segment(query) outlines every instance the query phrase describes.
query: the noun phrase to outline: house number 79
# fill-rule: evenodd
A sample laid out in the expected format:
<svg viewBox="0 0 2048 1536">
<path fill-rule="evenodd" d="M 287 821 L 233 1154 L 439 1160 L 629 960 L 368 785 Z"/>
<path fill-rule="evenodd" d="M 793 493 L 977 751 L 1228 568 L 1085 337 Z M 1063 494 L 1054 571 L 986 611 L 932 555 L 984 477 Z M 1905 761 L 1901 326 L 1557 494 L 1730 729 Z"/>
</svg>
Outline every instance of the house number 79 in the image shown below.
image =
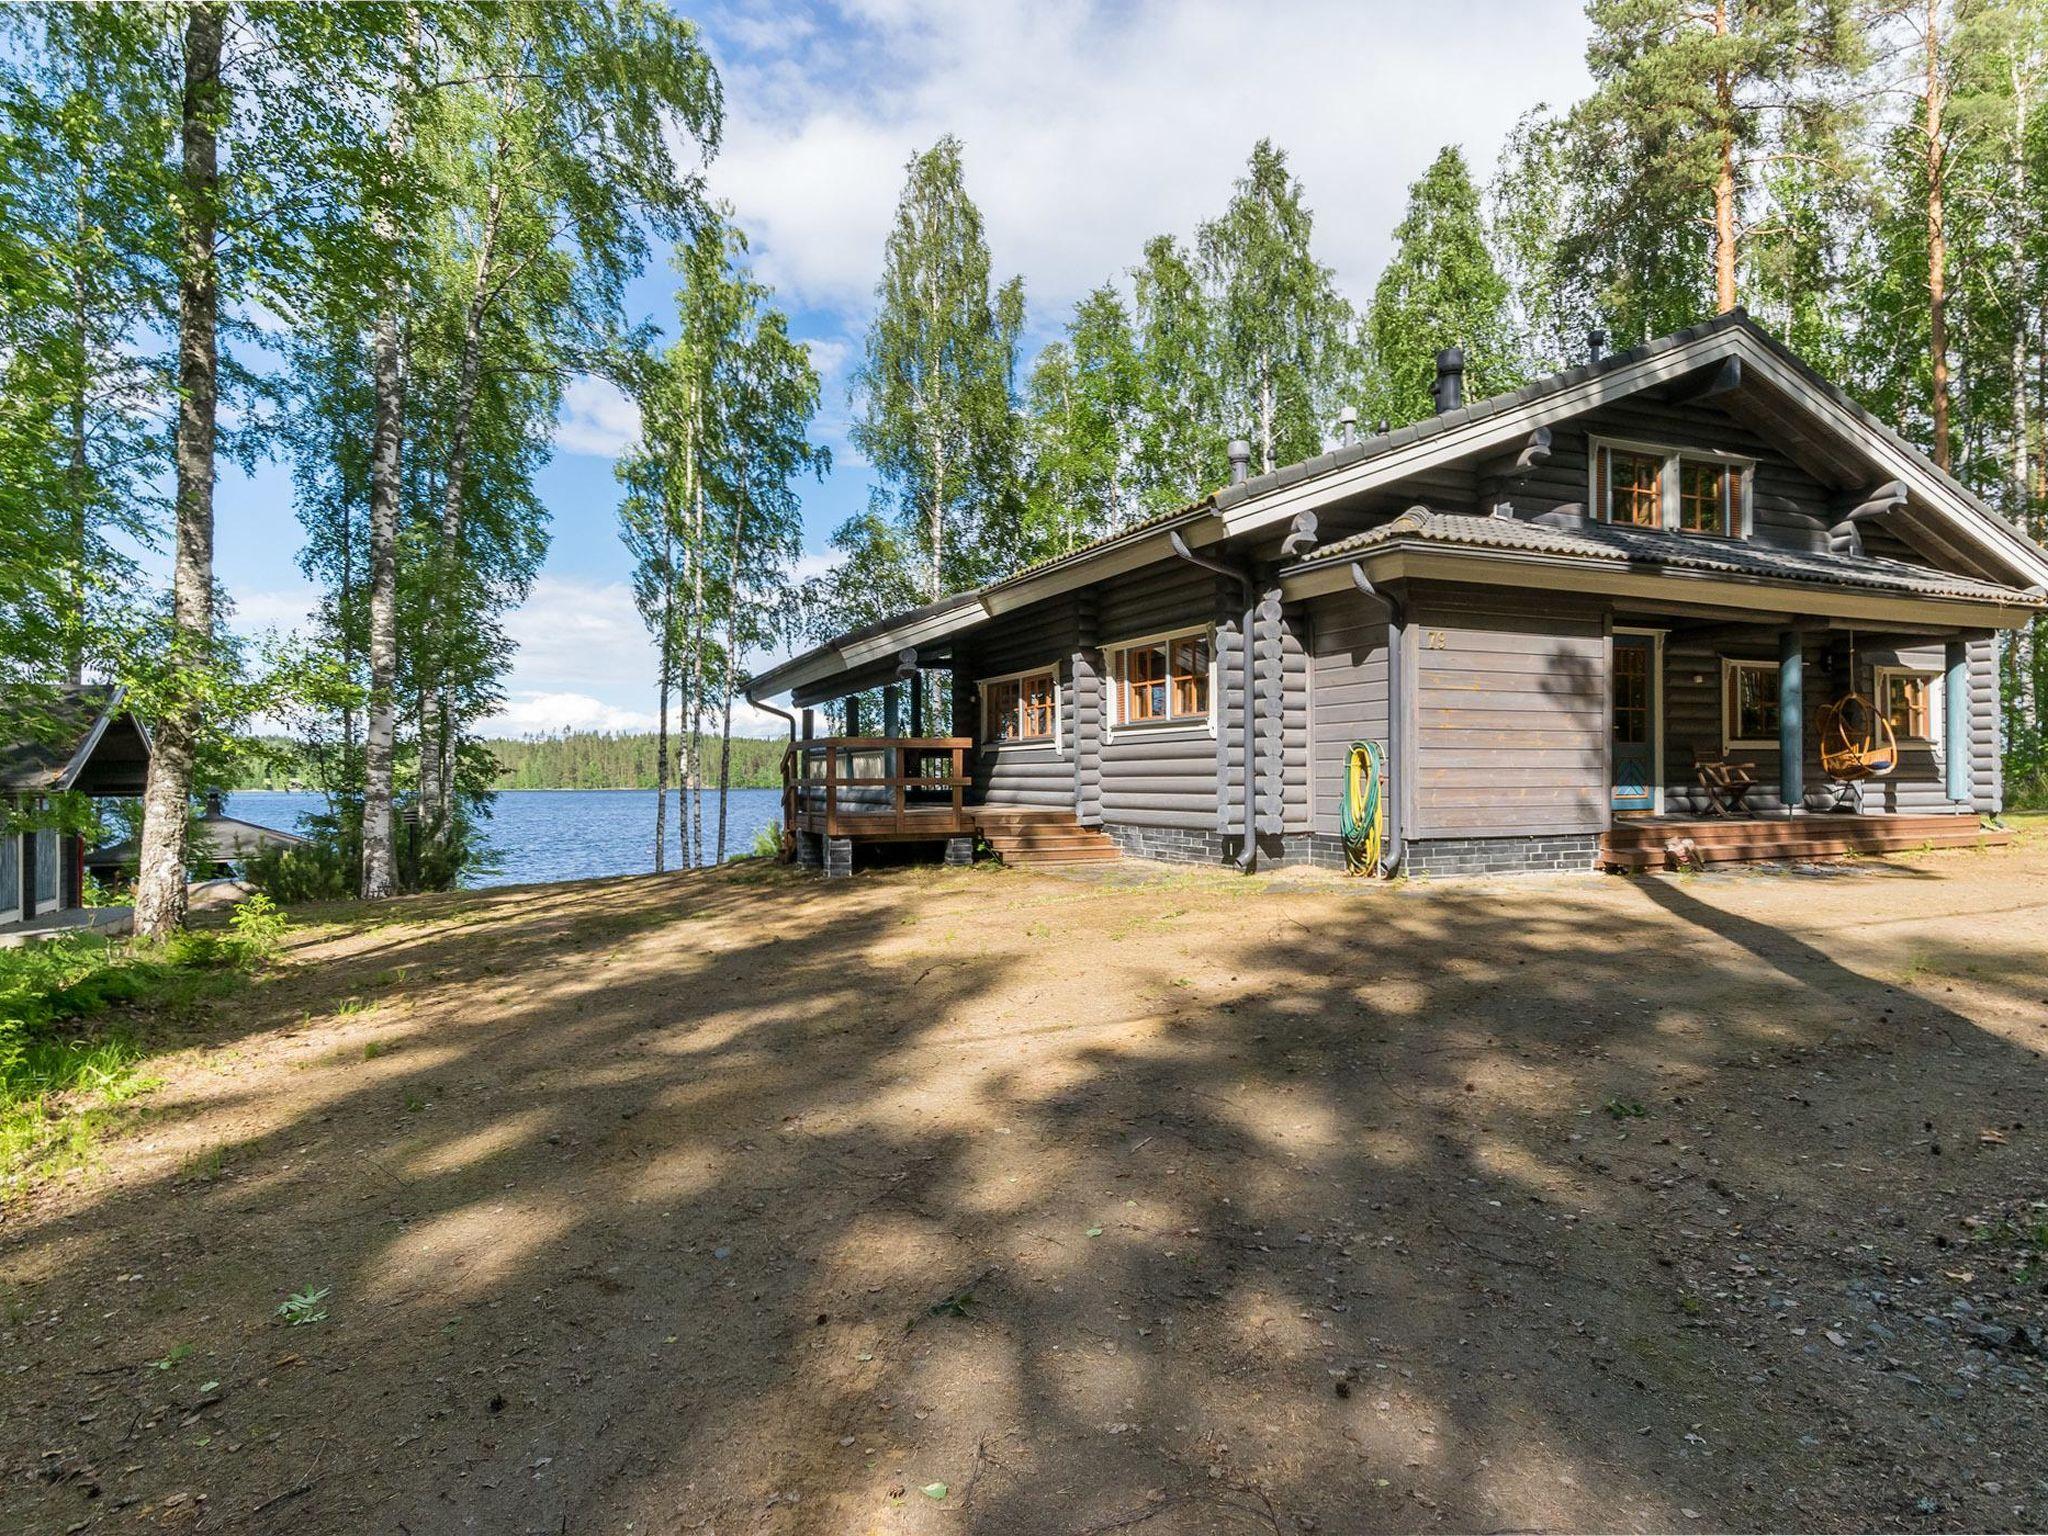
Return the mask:
<svg viewBox="0 0 2048 1536">
<path fill-rule="evenodd" d="M 1447 644 L 1445 631 L 1438 629 L 1432 629 L 1427 632 L 1427 645 L 1430 650 L 1444 650 Z"/>
</svg>

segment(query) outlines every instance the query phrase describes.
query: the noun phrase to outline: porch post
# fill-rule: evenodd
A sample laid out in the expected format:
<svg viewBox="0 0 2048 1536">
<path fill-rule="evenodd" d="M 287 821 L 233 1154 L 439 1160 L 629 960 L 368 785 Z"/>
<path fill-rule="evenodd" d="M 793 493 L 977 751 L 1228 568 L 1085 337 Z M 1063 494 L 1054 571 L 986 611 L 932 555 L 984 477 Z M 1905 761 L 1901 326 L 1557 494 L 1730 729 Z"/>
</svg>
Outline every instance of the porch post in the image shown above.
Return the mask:
<svg viewBox="0 0 2048 1536">
<path fill-rule="evenodd" d="M 1792 815 L 1803 809 L 1804 791 L 1803 660 L 1803 636 L 1796 630 L 1788 629 L 1780 632 L 1779 707 L 1780 794 L 1785 814 Z"/>
<path fill-rule="evenodd" d="M 907 681 L 909 694 L 908 703 L 908 733 L 913 739 L 925 736 L 924 722 L 925 674 L 921 671 L 912 674 Z"/>
<path fill-rule="evenodd" d="M 860 725 L 859 697 L 849 695 L 843 701 L 845 725 L 844 734 L 849 737 L 857 737 L 861 734 Z"/>
<path fill-rule="evenodd" d="M 894 683 L 885 685 L 882 691 L 883 735 L 889 738 L 896 738 L 902 736 L 901 701 L 900 687 Z"/>
<path fill-rule="evenodd" d="M 1952 801 L 1967 801 L 1971 799 L 1969 707 L 1967 668 L 1967 644 L 1961 640 L 1949 640 L 1945 648 L 1944 734 L 1946 795 Z"/>
<path fill-rule="evenodd" d="M 814 709 L 805 707 L 802 711 L 802 726 L 801 735 L 803 740 L 811 740 L 815 734 L 815 726 Z"/>
</svg>

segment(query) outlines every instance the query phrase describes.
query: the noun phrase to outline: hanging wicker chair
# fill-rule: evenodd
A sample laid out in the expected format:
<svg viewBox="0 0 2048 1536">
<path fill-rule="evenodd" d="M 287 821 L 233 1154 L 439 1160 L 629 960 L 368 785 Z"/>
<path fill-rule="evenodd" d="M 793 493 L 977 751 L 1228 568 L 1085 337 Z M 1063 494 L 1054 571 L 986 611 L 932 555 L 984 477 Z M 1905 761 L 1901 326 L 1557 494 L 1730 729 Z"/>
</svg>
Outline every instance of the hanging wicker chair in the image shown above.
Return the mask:
<svg viewBox="0 0 2048 1536">
<path fill-rule="evenodd" d="M 1866 697 L 1853 691 L 1823 707 L 1818 718 L 1821 766 L 1830 779 L 1849 783 L 1890 776 L 1898 767 L 1900 756 L 1895 730 L 1882 712 Z"/>
</svg>

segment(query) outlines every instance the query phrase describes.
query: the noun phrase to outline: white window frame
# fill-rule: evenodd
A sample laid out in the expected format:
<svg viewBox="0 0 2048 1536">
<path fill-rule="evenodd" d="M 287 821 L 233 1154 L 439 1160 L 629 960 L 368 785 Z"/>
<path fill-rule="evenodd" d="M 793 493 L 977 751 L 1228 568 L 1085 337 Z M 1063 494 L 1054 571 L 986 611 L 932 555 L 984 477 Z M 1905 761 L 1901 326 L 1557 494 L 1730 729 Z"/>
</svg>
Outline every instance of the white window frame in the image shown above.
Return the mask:
<svg viewBox="0 0 2048 1536">
<path fill-rule="evenodd" d="M 1755 459 L 1715 449 L 1680 446 L 1589 434 L 1587 504 L 1598 522 L 1612 523 L 1611 489 L 1603 496 L 1599 472 L 1600 456 L 1604 449 L 1661 459 L 1659 484 L 1663 531 L 1680 533 L 1693 538 L 1735 537 L 1746 538 L 1752 536 Z M 1738 526 L 1724 534 L 1706 533 L 1680 528 L 1680 462 L 1687 459 L 1722 466 L 1737 475 L 1737 492 L 1734 509 Z"/>
<path fill-rule="evenodd" d="M 1928 668 L 1893 664 L 1876 666 L 1873 670 L 1873 703 L 1878 713 L 1885 714 L 1886 684 L 1891 677 L 1921 679 L 1927 687 L 1927 734 L 1923 736 L 1899 736 L 1900 743 L 1936 749 L 1945 745 L 1945 672 Z"/>
<path fill-rule="evenodd" d="M 1204 624 L 1117 640 L 1104 646 L 1105 672 L 1110 691 L 1109 706 L 1105 713 L 1105 741 L 1115 741 L 1119 732 L 1127 732 L 1134 737 L 1215 735 L 1219 695 L 1218 649 L 1214 624 Z M 1207 708 L 1203 717 L 1172 716 L 1160 721 L 1128 721 L 1124 718 L 1125 698 L 1125 658 L 1129 652 L 1192 638 L 1206 639 L 1209 652 Z M 1171 667 L 1169 650 L 1168 703 L 1171 709 Z"/>
<path fill-rule="evenodd" d="M 1723 750 L 1778 750 L 1781 744 L 1776 736 L 1768 740 L 1737 737 L 1733 734 L 1735 709 L 1732 685 L 1735 671 L 1746 668 L 1764 671 L 1771 675 L 1775 692 L 1781 663 L 1776 659 L 1722 656 L 1721 661 L 1721 683 L 1719 704 L 1720 728 Z"/>
<path fill-rule="evenodd" d="M 1052 661 L 977 680 L 978 705 L 977 720 L 980 730 L 979 750 L 986 752 L 1052 752 L 1063 757 L 1063 683 L 1060 661 Z M 987 719 L 989 689 L 995 685 L 1049 674 L 1052 680 L 1053 718 L 1051 736 L 995 741 L 990 738 Z"/>
</svg>

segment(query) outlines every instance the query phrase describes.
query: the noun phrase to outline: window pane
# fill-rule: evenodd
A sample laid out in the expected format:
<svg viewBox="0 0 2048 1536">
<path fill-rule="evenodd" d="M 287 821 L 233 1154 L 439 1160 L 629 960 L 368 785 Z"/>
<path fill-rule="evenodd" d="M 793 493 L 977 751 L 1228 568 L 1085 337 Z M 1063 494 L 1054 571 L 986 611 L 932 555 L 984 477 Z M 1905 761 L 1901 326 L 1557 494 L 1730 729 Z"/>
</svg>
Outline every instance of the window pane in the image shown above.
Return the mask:
<svg viewBox="0 0 2048 1536">
<path fill-rule="evenodd" d="M 1021 684 L 1022 700 L 1022 719 L 1021 736 L 1032 739 L 1050 739 L 1054 731 L 1054 686 L 1052 673 L 1040 673 L 1023 680 Z"/>
<path fill-rule="evenodd" d="M 1176 717 L 1204 717 L 1208 711 L 1210 648 L 1207 636 L 1183 638 L 1172 643 L 1172 714 Z"/>
<path fill-rule="evenodd" d="M 1694 461 L 1682 461 L 1680 467 L 1680 527 L 1687 532 L 1727 533 L 1725 486 L 1727 472 L 1722 466 Z"/>
<path fill-rule="evenodd" d="M 1162 646 L 1146 646 L 1125 652 L 1126 708 L 1124 717 L 1129 721 L 1148 721 L 1167 717 L 1166 655 Z"/>
<path fill-rule="evenodd" d="M 1880 703 L 1896 736 L 1926 739 L 1928 735 L 1928 680 L 1923 677 L 1893 675 L 1887 677 Z"/>
<path fill-rule="evenodd" d="M 1018 683 L 1014 680 L 990 685 L 987 691 L 987 718 L 985 722 L 985 736 L 987 740 L 1000 742 L 1014 739 L 1017 729 L 1017 718 L 1020 692 Z"/>
<path fill-rule="evenodd" d="M 1745 741 L 1775 742 L 1779 732 L 1778 681 L 1775 667 L 1742 664 L 1730 670 L 1730 681 L 1734 696 L 1731 712 L 1733 738 Z"/>
<path fill-rule="evenodd" d="M 1661 485 L 1662 460 L 1654 456 L 1610 450 L 1610 518 L 1613 522 L 1660 528 L 1663 523 Z"/>
</svg>

